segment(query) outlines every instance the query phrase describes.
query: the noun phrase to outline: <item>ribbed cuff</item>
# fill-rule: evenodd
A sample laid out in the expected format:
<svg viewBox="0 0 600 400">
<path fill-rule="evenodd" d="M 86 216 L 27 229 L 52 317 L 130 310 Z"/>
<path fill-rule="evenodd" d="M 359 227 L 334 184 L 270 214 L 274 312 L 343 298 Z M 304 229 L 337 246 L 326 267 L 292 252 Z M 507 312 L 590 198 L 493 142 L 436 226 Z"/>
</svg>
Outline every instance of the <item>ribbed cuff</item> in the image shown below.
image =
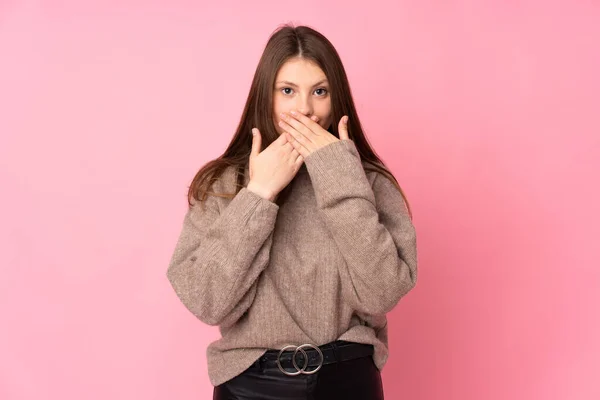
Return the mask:
<svg viewBox="0 0 600 400">
<path fill-rule="evenodd" d="M 260 205 L 265 208 L 272 208 L 278 211 L 279 207 L 275 202 L 269 200 L 250 190 L 246 187 L 243 187 L 238 194 L 238 196 L 248 197 L 249 200 L 254 202 L 261 203 Z"/>
<path fill-rule="evenodd" d="M 259 225 L 274 225 L 277 214 L 279 209 L 279 205 L 264 198 L 250 190 L 246 187 L 242 187 L 235 197 L 230 202 L 223 213 L 226 215 L 227 223 L 238 228 L 251 221 L 257 221 Z M 256 224 L 253 222 L 252 225 Z"/>
</svg>

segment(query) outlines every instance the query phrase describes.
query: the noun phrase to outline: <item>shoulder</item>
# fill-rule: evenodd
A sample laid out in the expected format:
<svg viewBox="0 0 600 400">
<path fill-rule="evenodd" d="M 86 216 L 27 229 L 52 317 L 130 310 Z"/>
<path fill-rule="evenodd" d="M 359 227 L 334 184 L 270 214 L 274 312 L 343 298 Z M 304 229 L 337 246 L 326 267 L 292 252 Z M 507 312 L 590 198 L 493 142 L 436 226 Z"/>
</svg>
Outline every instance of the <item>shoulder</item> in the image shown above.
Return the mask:
<svg viewBox="0 0 600 400">
<path fill-rule="evenodd" d="M 378 175 L 381 175 L 381 173 L 372 169 L 372 167 L 370 167 L 370 164 L 363 161 L 362 164 L 365 171 L 365 174 L 372 188 L 374 183 L 374 182 Z"/>
<path fill-rule="evenodd" d="M 236 166 L 227 166 L 222 172 L 214 181 L 210 190 L 219 193 L 227 193 L 232 194 L 237 192 L 241 188 L 240 183 L 244 186 L 248 183 L 249 177 L 247 166 L 243 168 Z M 242 175 L 241 182 L 239 180 L 240 175 Z"/>
<path fill-rule="evenodd" d="M 208 188 L 205 193 L 203 201 L 198 201 L 194 199 L 192 202 L 192 207 L 194 208 L 202 203 L 209 207 L 220 211 L 224 209 L 234 197 L 235 197 L 242 187 L 247 185 L 248 177 L 248 168 L 246 168 L 243 173 L 238 166 L 231 165 L 226 167 L 219 173 L 213 173 L 207 178 L 211 183 L 204 187 Z M 241 181 L 242 185 L 238 182 L 238 178 L 241 174 L 245 174 Z"/>
<path fill-rule="evenodd" d="M 366 176 L 372 188 L 375 184 L 379 184 L 381 180 L 389 180 L 389 178 L 382 172 L 376 169 L 373 164 L 363 160 L 361 160 L 362 165 Z M 389 171 L 391 175 L 391 171 L 387 170 Z"/>
<path fill-rule="evenodd" d="M 399 183 L 395 177 L 392 171 L 386 168 L 386 171 L 391 175 L 389 176 L 380 171 L 374 170 L 374 166 L 366 167 L 370 163 L 363 162 L 363 166 L 365 169 L 365 173 L 373 191 L 378 206 L 393 205 L 394 207 L 398 207 L 409 212 L 407 203 Z"/>
</svg>

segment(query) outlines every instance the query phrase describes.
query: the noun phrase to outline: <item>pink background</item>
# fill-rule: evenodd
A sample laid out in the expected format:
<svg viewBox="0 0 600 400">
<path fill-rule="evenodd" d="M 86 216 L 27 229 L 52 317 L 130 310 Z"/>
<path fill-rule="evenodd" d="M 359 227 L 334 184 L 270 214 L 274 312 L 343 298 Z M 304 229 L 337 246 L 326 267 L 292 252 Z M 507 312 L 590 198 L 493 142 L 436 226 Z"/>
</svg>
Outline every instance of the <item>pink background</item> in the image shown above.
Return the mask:
<svg viewBox="0 0 600 400">
<path fill-rule="evenodd" d="M 204 326 L 181 305 L 164 276 L 182 222 L 187 186 L 200 165 L 222 153 L 238 122 L 254 70 L 269 34 L 281 23 L 291 21 L 316 27 L 333 42 L 345 63 L 360 115 L 375 149 L 391 167 L 411 200 L 419 237 L 420 276 L 418 285 L 389 316 L 391 357 L 382 374 L 388 399 L 539 399 L 599 399 L 600 317 L 599 229 L 600 121 L 600 4 L 592 1 L 392 1 L 368 6 L 341 1 L 320 2 L 240 1 L 4 1 L 0 3 L 0 174 L 2 193 L 0 212 L 0 399 L 208 399 L 213 392 L 206 374 L 205 347 L 218 336 L 217 328 Z"/>
</svg>

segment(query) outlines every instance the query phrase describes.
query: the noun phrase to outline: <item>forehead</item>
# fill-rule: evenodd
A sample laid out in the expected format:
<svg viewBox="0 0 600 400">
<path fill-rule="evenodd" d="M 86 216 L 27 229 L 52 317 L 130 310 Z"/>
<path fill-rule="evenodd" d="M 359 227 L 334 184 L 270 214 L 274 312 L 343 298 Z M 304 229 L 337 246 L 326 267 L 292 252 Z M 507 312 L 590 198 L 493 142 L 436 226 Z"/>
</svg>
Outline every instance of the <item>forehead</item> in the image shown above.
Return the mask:
<svg viewBox="0 0 600 400">
<path fill-rule="evenodd" d="M 326 79 L 326 76 L 324 72 L 318 65 L 311 61 L 299 58 L 293 58 L 284 63 L 280 68 L 276 76 L 276 82 L 284 80 L 292 82 L 301 85 L 306 85 L 310 86 L 316 82 Z"/>
</svg>

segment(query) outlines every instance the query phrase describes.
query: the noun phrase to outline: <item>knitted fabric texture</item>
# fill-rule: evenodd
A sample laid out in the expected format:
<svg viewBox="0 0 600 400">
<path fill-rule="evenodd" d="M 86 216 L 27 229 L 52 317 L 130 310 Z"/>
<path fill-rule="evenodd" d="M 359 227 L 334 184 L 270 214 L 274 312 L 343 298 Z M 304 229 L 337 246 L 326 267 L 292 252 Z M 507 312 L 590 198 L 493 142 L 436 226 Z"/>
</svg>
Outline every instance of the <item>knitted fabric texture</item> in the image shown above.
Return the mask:
<svg viewBox="0 0 600 400">
<path fill-rule="evenodd" d="M 417 278 L 416 232 L 399 191 L 391 181 L 378 172 L 366 172 L 352 140 L 340 140 L 320 148 L 309 155 L 290 184 L 291 193 L 282 207 L 243 187 L 232 200 L 209 195 L 202 209 L 196 201 L 184 216 L 181 231 L 167 271 L 167 276 L 176 294 L 188 310 L 204 323 L 219 326 L 221 337 L 209 345 L 206 351 L 209 379 L 215 387 L 240 374 L 268 349 L 280 349 L 289 344 L 298 345 L 309 343 L 319 345 L 339 339 L 375 345 L 373 360 L 381 371 L 388 358 L 387 313 L 415 286 Z M 230 167 L 213 186 L 213 191 L 235 193 L 234 169 Z"/>
</svg>

